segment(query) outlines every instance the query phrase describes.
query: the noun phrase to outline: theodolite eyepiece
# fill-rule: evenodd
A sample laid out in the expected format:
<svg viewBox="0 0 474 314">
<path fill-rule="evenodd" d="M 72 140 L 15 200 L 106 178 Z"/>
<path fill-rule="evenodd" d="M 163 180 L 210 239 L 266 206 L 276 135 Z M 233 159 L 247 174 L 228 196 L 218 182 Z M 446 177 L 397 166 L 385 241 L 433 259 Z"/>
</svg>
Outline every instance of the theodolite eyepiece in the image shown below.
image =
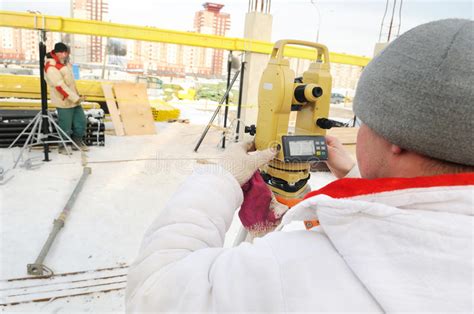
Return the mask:
<svg viewBox="0 0 474 314">
<path fill-rule="evenodd" d="M 323 91 L 321 87 L 314 84 L 303 84 L 297 86 L 294 91 L 294 97 L 297 102 L 301 103 L 312 102 L 316 101 L 316 98 L 318 98 L 323 95 Z"/>
</svg>

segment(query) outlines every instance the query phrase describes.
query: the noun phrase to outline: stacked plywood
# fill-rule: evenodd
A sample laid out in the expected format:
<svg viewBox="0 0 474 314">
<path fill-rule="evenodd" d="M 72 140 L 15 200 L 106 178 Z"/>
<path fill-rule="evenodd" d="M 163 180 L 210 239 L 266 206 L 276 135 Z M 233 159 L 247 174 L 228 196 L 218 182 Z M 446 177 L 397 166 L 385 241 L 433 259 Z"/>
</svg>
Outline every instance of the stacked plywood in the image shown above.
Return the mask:
<svg viewBox="0 0 474 314">
<path fill-rule="evenodd" d="M 102 87 L 109 111 L 114 127 L 116 135 L 143 135 L 156 134 L 152 110 L 149 103 L 145 84 L 125 83 L 117 83 L 111 84 L 103 83 Z"/>
</svg>

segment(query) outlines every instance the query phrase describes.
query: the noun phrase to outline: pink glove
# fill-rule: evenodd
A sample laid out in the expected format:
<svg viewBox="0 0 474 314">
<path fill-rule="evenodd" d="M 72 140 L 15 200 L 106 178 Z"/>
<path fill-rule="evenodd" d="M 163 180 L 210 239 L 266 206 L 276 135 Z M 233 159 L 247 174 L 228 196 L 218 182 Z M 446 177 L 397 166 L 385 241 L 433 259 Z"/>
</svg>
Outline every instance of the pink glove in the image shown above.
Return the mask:
<svg viewBox="0 0 474 314">
<path fill-rule="evenodd" d="M 288 207 L 282 204 L 277 202 L 272 192 L 263 179 L 259 172 L 257 170 L 248 182 L 243 185 L 242 188 L 244 195 L 244 199 L 239 212 L 239 216 L 244 227 L 250 232 L 252 236 L 262 236 L 276 228 L 280 222 L 282 216 L 288 209 Z"/>
</svg>

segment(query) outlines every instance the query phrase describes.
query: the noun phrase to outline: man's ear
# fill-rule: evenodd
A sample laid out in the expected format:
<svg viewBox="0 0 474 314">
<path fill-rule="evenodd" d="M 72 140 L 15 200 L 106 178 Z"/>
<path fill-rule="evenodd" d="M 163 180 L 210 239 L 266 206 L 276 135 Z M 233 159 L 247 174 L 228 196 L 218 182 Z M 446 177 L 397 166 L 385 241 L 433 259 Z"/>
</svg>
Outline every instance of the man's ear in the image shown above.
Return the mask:
<svg viewBox="0 0 474 314">
<path fill-rule="evenodd" d="M 403 151 L 404 150 L 400 147 L 394 144 L 391 144 L 391 152 L 394 154 L 398 155 L 402 153 Z"/>
</svg>

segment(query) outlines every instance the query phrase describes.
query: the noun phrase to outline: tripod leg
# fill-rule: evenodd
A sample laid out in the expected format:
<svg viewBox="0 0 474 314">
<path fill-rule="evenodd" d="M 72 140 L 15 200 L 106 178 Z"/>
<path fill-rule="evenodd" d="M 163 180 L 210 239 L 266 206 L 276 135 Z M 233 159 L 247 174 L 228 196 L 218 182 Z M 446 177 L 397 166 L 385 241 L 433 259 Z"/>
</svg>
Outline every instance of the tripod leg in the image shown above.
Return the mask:
<svg viewBox="0 0 474 314">
<path fill-rule="evenodd" d="M 68 155 L 69 157 L 71 153 L 71 152 L 68 147 L 65 140 L 64 139 L 62 134 L 61 133 L 62 130 L 61 129 L 56 127 L 56 128 L 58 132 L 58 136 L 61 143 L 58 145 L 63 145 L 64 149 L 65 148 Z M 50 122 L 51 124 L 51 121 Z"/>
<path fill-rule="evenodd" d="M 240 133 L 241 113 L 243 94 L 243 86 L 245 74 L 245 68 L 246 62 L 242 62 L 241 65 L 241 75 L 239 89 L 239 95 L 237 111 L 237 118 L 236 135 L 235 142 L 239 142 Z"/>
<path fill-rule="evenodd" d="M 38 126 L 40 119 L 41 121 L 41 117 L 42 116 L 38 115 L 33 119 L 37 121 L 35 121 L 32 129 L 26 141 L 21 149 L 18 157 L 14 164 L 13 169 L 15 169 L 22 156 L 25 149 L 25 148 L 29 146 L 29 143 Z"/>
<path fill-rule="evenodd" d="M 68 146 L 67 148 L 66 142 L 71 142 L 79 151 L 80 149 L 80 148 L 71 138 L 67 133 L 63 131 L 50 115 L 48 115 L 48 119 L 53 125 L 57 130 L 62 143 L 69 154 Z M 63 136 L 62 138 L 61 133 L 67 140 L 68 141 L 64 141 Z"/>
<path fill-rule="evenodd" d="M 216 109 L 211 119 L 207 125 L 200 138 L 194 149 L 194 152 L 197 152 L 201 144 L 208 132 L 215 118 L 220 110 L 221 106 L 219 105 Z"/>
<path fill-rule="evenodd" d="M 229 52 L 229 53 L 227 65 L 227 78 L 226 89 L 229 89 L 230 82 L 231 78 L 232 62 L 232 51 Z M 227 126 L 227 122 L 229 107 L 228 108 L 229 101 L 229 97 L 228 94 L 225 100 L 226 106 L 224 112 L 224 119 L 223 124 L 224 130 Z M 227 132 L 223 131 L 222 138 L 222 148 L 225 148 L 225 139 L 226 133 Z"/>
<path fill-rule="evenodd" d="M 39 123 L 38 129 L 41 133 L 43 129 L 43 119 L 41 118 L 39 122 Z M 37 135 L 36 140 L 33 144 L 37 144 L 40 143 L 41 135 L 42 134 L 38 133 L 38 137 Z M 32 140 L 34 140 L 33 138 Z"/>
<path fill-rule="evenodd" d="M 240 73 L 240 70 L 237 70 L 228 88 L 223 96 L 220 101 L 219 104 L 205 129 L 202 134 L 197 144 L 194 149 L 194 152 L 197 152 L 200 146 L 211 126 L 213 122 L 220 110 L 221 105 L 223 104 L 226 98 L 229 94 L 236 80 Z"/>
<path fill-rule="evenodd" d="M 37 116 L 35 116 L 23 130 L 15 139 L 10 145 L 8 148 L 12 148 L 15 144 L 28 129 L 31 125 L 35 123 L 36 117 L 37 119 L 38 113 Z"/>
</svg>

